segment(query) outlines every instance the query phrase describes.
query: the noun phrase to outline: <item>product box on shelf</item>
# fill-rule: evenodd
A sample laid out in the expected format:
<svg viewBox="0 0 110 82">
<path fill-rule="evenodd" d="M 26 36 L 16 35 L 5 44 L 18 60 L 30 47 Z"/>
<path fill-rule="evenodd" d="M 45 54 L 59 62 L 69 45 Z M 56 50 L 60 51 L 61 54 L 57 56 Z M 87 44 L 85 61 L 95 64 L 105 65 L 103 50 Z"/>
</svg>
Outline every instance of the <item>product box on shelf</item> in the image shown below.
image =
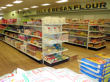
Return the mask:
<svg viewBox="0 0 110 82">
<path fill-rule="evenodd" d="M 27 48 L 27 45 L 24 44 L 20 46 L 20 50 L 24 52 L 26 52 Z"/>
<path fill-rule="evenodd" d="M 18 49 L 20 49 L 20 46 L 24 44 L 23 43 L 19 41 L 16 41 L 15 43 L 15 47 Z"/>
</svg>

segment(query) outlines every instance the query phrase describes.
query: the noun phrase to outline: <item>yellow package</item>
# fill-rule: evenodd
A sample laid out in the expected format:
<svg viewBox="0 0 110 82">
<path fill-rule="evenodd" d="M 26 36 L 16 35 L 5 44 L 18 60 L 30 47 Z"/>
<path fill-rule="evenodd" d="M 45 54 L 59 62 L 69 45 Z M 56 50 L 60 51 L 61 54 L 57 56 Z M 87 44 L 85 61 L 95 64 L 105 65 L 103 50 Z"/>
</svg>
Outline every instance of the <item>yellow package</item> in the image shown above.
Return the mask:
<svg viewBox="0 0 110 82">
<path fill-rule="evenodd" d="M 106 59 L 110 58 L 110 54 L 103 54 L 101 53 L 96 55 L 99 56 L 103 58 L 108 58 Z"/>
</svg>

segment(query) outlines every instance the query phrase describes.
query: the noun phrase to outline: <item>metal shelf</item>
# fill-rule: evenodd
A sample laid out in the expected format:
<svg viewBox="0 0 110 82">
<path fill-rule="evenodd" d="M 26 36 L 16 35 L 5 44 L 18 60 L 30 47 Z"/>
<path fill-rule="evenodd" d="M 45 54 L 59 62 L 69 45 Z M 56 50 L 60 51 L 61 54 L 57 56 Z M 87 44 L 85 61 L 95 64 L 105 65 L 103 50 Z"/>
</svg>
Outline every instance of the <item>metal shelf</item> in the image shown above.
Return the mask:
<svg viewBox="0 0 110 82">
<path fill-rule="evenodd" d="M 94 25 L 90 24 L 89 26 L 100 26 L 98 25 Z"/>
<path fill-rule="evenodd" d="M 21 41 L 25 42 L 25 41 L 18 38 L 15 38 L 5 34 L 2 35 L 4 35 L 11 38 Z"/>
<path fill-rule="evenodd" d="M 91 32 L 105 32 L 103 31 L 88 31 Z"/>
<path fill-rule="evenodd" d="M 106 41 L 104 39 L 103 41 L 95 42 L 97 43 L 89 42 L 88 43 L 98 44 Z"/>
<path fill-rule="evenodd" d="M 68 35 L 71 36 L 78 37 L 85 38 L 89 38 L 84 36 L 72 35 Z"/>
<path fill-rule="evenodd" d="M 10 32 L 18 33 L 20 33 L 12 30 L 9 30 L 3 29 Z"/>
<path fill-rule="evenodd" d="M 72 30 L 83 31 L 87 31 L 89 30 L 81 29 L 69 29 Z"/>
<path fill-rule="evenodd" d="M 43 37 L 32 35 L 28 35 L 24 33 L 20 33 L 15 31 L 9 30 L 5 30 L 7 31 L 16 33 L 25 35 L 34 37 L 41 38 Z"/>
<path fill-rule="evenodd" d="M 34 25 L 23 25 L 21 26 L 30 27 L 37 27 L 41 28 L 42 26 L 41 24 L 40 26 Z"/>
<path fill-rule="evenodd" d="M 38 38 L 42 38 L 43 37 L 32 35 L 28 35 L 23 33 L 19 33 L 27 36 L 30 36 Z"/>
<path fill-rule="evenodd" d="M 77 45 L 87 47 L 87 45 L 78 44 L 78 43 L 66 42 L 68 43 Z"/>
<path fill-rule="evenodd" d="M 89 38 L 101 38 L 106 36 L 96 36 L 98 37 L 94 36 L 89 36 Z"/>
<path fill-rule="evenodd" d="M 61 40 L 54 42 L 49 42 L 49 41 L 44 44 L 46 44 L 51 45 L 59 43 L 67 42 L 69 41 L 59 41 Z"/>
<path fill-rule="evenodd" d="M 27 43 L 37 47 L 42 48 L 42 46 L 39 46 L 35 44 L 28 42 Z"/>
<path fill-rule="evenodd" d="M 42 26 L 62 26 L 63 24 L 45 24 Z M 64 24 L 68 24 L 69 23 L 64 23 Z"/>
<path fill-rule="evenodd" d="M 97 35 L 96 37 L 95 35 L 91 36 L 90 37 L 90 33 L 93 33 L 91 32 L 96 33 L 94 32 L 99 33 L 104 33 L 106 31 L 104 30 L 94 31 L 89 28 L 91 28 L 95 26 L 97 27 L 95 28 L 101 28 L 98 26 L 101 26 L 101 24 L 95 24 L 97 25 L 88 23 L 88 29 L 86 30 L 82 29 L 75 28 L 77 29 L 73 28 L 69 28 L 65 27 L 64 29 L 66 30 L 67 29 L 70 33 L 70 31 L 74 31 L 74 29 L 76 33 L 77 31 L 77 30 L 81 32 L 86 32 L 87 31 L 87 36 L 74 35 L 76 34 L 74 33 L 72 34 L 71 32 L 69 35 L 71 38 L 72 36 L 75 37 L 81 40 L 82 39 L 86 39 L 87 41 L 87 45 L 77 44 L 78 43 L 66 42 L 68 43 L 76 45 L 83 47 L 85 47 L 89 48 L 88 45 L 89 43 L 93 43 L 91 42 L 88 41 L 93 38 L 94 40 L 94 38 L 98 39 L 96 38 L 101 38 L 105 37 L 105 35 L 99 36 Z M 101 42 L 94 43 L 92 44 L 98 44 L 102 42 L 106 42 L 104 41 L 99 41 Z M 78 25 L 83 25 L 81 24 L 75 24 Z M 73 25 L 74 27 L 74 24 Z M 80 38 L 78 38 L 78 37 L 79 37 Z"/>
<path fill-rule="evenodd" d="M 99 49 L 107 46 L 104 46 L 106 45 L 99 47 L 88 47 L 90 48 Z"/>
<path fill-rule="evenodd" d="M 45 37 L 46 34 L 44 29 L 43 31 L 43 27 L 47 27 L 52 26 L 52 27 L 57 26 L 61 26 L 61 28 L 59 28 L 61 31 L 62 32 L 52 33 L 46 33 L 48 34 L 52 34 L 50 35 L 55 34 L 59 34 L 58 36 L 60 37 L 61 34 L 61 37 L 63 33 L 69 33 L 66 31 L 62 31 L 62 27 L 63 24 L 44 24 L 41 26 L 37 25 L 39 26 L 35 25 L 21 25 L 19 26 L 23 26 L 25 30 L 26 27 L 31 27 L 29 28 L 34 27 L 32 28 L 37 27 L 41 28 L 42 27 L 41 31 L 42 29 L 42 34 L 43 36 L 42 37 L 33 35 L 28 35 L 25 33 L 20 33 L 16 31 L 13 31 L 13 29 L 11 30 L 5 30 L 7 33 L 8 31 L 14 33 L 12 34 L 17 33 L 19 34 L 17 35 L 22 34 L 20 35 L 31 36 L 29 37 L 33 36 L 31 37 L 36 37 L 40 39 L 42 39 L 42 46 L 39 46 L 30 42 L 24 41 L 25 40 L 21 40 L 18 38 L 11 37 L 7 35 L 4 35 L 13 39 L 12 40 L 16 39 L 17 40 L 25 42 L 26 45 L 30 44 L 31 45 L 41 48 L 42 48 L 42 58 L 41 60 L 41 56 L 40 55 L 34 56 L 31 55 L 31 52 L 30 54 L 26 52 L 29 52 L 26 50 L 27 51 L 23 51 L 19 49 L 18 49 L 14 46 L 10 44 L 9 45 L 20 51 L 24 53 L 28 56 L 32 57 L 33 59 L 41 61 L 42 60 L 44 60 L 43 62 L 45 64 L 44 62 L 47 62 L 43 59 L 44 55 L 43 47 L 47 44 L 45 44 L 45 39 L 46 35 Z M 49 43 L 49 41 L 46 43 L 49 44 L 49 45 L 59 43 L 62 47 L 62 42 L 68 42 L 66 41 L 59 40 L 57 41 L 58 40 L 55 41 L 54 39 L 53 43 Z M 61 53 L 68 50 L 69 49 L 65 49 L 60 51 L 49 53 L 50 54 L 58 53 L 58 55 L 63 55 Z M 59 63 L 66 60 L 66 61 L 69 60 L 69 56 L 67 60 L 66 57 L 64 60 L 53 63 L 51 65 L 58 63 Z M 8 25 L 17 25 L 15 24 L 5 24 Z M 7 42 L 6 42 L 7 44 L 9 43 Z M 66 22 L 65 24 L 67 24 Z M 55 38 L 56 40 L 56 37 Z"/>
<path fill-rule="evenodd" d="M 64 52 L 68 50 L 69 49 L 66 49 L 58 51 L 57 52 L 45 53 L 47 57 L 47 54 L 51 55 L 52 54 Z M 45 51 L 44 50 L 44 52 L 45 52 Z"/>
<path fill-rule="evenodd" d="M 4 24 L 7 25 L 13 25 L 20 26 L 31 27 L 40 27 L 38 28 L 42 27 L 42 25 L 38 26 L 37 24 L 35 25 L 29 25 L 17 24 Z"/>
<path fill-rule="evenodd" d="M 77 24 L 71 23 L 71 26 L 77 25 L 81 25 L 88 26 L 88 24 L 84 23 L 85 24 L 81 23 L 75 23 Z"/>
<path fill-rule="evenodd" d="M 2 42 L 4 42 L 11 46 L 20 51 L 33 58 L 38 61 L 41 61 L 43 59 L 36 58 L 36 57 L 31 55 L 28 53 L 16 48 L 16 47 L 12 45 L 5 41 Z"/>
<path fill-rule="evenodd" d="M 25 43 L 27 43 L 37 47 L 42 48 L 42 46 L 40 46 L 33 44 L 29 42 L 27 42 L 18 38 L 11 37 L 8 35 L 3 34 L 6 36 L 17 40 L 24 42 Z"/>
<path fill-rule="evenodd" d="M 60 32 L 58 32 L 52 33 L 46 33 L 46 35 L 50 35 L 59 34 L 68 33 L 70 32 L 64 31 Z"/>
<path fill-rule="evenodd" d="M 110 25 L 98 25 L 101 27 L 110 27 Z"/>
<path fill-rule="evenodd" d="M 64 59 L 53 63 L 47 62 L 49 61 L 44 60 L 44 63 L 49 63 L 46 65 L 50 66 L 54 66 L 54 64 L 62 62 L 65 62 L 69 60 L 69 57 L 68 57 Z"/>
</svg>

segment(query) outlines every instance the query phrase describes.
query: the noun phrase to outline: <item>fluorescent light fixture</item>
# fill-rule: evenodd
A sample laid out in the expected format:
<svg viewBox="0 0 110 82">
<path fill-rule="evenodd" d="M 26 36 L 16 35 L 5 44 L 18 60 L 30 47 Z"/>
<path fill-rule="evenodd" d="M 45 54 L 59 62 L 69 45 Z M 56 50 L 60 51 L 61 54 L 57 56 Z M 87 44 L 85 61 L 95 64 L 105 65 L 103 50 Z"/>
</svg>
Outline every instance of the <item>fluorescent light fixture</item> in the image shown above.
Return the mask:
<svg viewBox="0 0 110 82">
<path fill-rule="evenodd" d="M 28 10 L 30 8 L 23 8 L 24 10 Z"/>
<path fill-rule="evenodd" d="M 0 21 L 2 18 L 4 17 L 0 17 Z"/>
<path fill-rule="evenodd" d="M 18 11 L 22 11 L 20 8 Z"/>
<path fill-rule="evenodd" d="M 14 10 L 10 12 L 14 13 L 17 12 L 15 11 L 17 10 Z"/>
<path fill-rule="evenodd" d="M 2 9 L 6 9 L 8 7 L 1 7 Z"/>
<path fill-rule="evenodd" d="M 39 6 L 31 6 L 31 8 L 37 8 Z"/>
<path fill-rule="evenodd" d="M 68 0 L 59 0 L 61 1 L 56 1 L 56 3 L 61 3 L 68 2 Z"/>
<path fill-rule="evenodd" d="M 5 6 L 9 7 L 13 6 L 13 4 L 8 4 Z"/>
<path fill-rule="evenodd" d="M 44 4 L 40 4 L 43 6 L 47 6 L 51 4 L 46 3 Z"/>
<path fill-rule="evenodd" d="M 24 2 L 21 0 L 17 0 L 12 3 L 18 4 Z"/>
</svg>

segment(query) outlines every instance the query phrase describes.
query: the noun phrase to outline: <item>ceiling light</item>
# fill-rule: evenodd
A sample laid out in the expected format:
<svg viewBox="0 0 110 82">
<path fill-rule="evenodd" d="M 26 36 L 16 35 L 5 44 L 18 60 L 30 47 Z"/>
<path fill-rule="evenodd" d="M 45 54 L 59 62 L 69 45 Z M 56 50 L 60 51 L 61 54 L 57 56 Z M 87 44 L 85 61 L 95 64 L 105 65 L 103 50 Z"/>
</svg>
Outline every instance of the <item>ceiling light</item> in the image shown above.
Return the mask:
<svg viewBox="0 0 110 82">
<path fill-rule="evenodd" d="M 46 6 L 51 5 L 47 3 L 45 4 L 41 4 L 42 6 Z"/>
<path fill-rule="evenodd" d="M 17 0 L 12 3 L 18 4 L 24 2 L 21 0 Z"/>
<path fill-rule="evenodd" d="M 28 10 L 30 8 L 23 8 L 24 10 Z"/>
<path fill-rule="evenodd" d="M 8 4 L 5 6 L 9 7 L 13 6 L 13 4 Z"/>
<path fill-rule="evenodd" d="M 68 2 L 68 0 L 59 0 L 61 1 L 56 1 L 56 3 L 61 3 Z"/>
<path fill-rule="evenodd" d="M 20 8 L 18 11 L 22 11 Z"/>
<path fill-rule="evenodd" d="M 17 10 L 14 10 L 10 12 L 14 13 L 17 12 L 15 11 Z"/>
<path fill-rule="evenodd" d="M 39 6 L 31 6 L 31 8 L 37 8 Z"/>
<path fill-rule="evenodd" d="M 6 9 L 8 7 L 1 7 L 2 9 Z"/>
</svg>

